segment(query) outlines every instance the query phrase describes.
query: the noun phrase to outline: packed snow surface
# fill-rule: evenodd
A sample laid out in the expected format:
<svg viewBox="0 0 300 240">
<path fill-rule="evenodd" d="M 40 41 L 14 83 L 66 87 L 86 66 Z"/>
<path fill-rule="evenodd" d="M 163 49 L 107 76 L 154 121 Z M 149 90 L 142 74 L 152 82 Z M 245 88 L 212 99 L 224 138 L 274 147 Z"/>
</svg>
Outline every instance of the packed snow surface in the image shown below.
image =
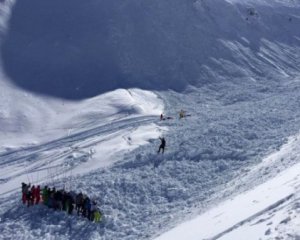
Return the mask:
<svg viewBox="0 0 300 240">
<path fill-rule="evenodd" d="M 234 0 L 153 0 L 149 1 L 131 0 L 52 1 L 30 0 L 2 0 L 0 4 L 1 59 L 0 74 L 0 239 L 120 239 L 128 240 L 164 238 L 169 236 L 185 234 L 181 229 L 186 228 L 204 238 L 244 239 L 244 233 L 256 239 L 293 239 L 299 236 L 298 174 L 299 170 L 300 86 L 300 1 Z M 28 208 L 21 205 L 21 181 L 81 192 L 98 201 L 104 217 L 100 224 L 92 223 L 83 218 L 54 211 L 41 205 Z M 157 154 L 160 136 L 165 136 L 167 144 L 165 154 Z M 185 110 L 186 118 L 179 119 L 180 110 Z M 167 120 L 159 121 L 159 115 L 163 112 Z M 210 229 L 209 223 L 215 224 L 215 229 Z"/>
</svg>

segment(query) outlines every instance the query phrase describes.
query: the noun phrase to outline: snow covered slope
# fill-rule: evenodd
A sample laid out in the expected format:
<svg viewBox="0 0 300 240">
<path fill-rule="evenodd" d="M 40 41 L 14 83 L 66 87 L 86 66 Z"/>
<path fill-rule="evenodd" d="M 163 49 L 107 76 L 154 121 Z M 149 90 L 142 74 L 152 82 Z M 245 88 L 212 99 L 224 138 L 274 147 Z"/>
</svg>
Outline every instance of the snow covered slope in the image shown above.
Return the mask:
<svg viewBox="0 0 300 240">
<path fill-rule="evenodd" d="M 49 176 L 49 168 L 54 168 L 54 174 L 56 178 L 71 168 L 73 174 L 79 173 L 83 174 L 92 170 L 109 165 L 118 160 L 118 154 L 131 150 L 147 143 L 148 139 L 160 137 L 160 128 L 152 122 L 162 110 L 162 103 L 154 94 L 138 90 L 118 90 L 78 103 L 67 103 L 61 104 L 55 100 L 49 101 L 42 98 L 38 99 L 32 98 L 28 101 L 28 95 L 20 104 L 15 106 L 12 113 L 2 119 L 3 132 L 1 140 L 1 179 L 4 183 L 1 188 L 0 193 L 4 193 L 13 188 L 21 181 L 41 181 L 54 176 Z M 16 111 L 25 112 L 21 119 L 14 115 Z M 35 172 L 34 177 L 29 173 Z M 13 125 L 9 128 L 12 120 Z M 17 90 L 12 92 L 16 94 Z M 17 128 L 12 130 L 13 126 Z M 21 106 L 28 107 L 25 109 Z"/>
<path fill-rule="evenodd" d="M 256 239 L 300 239 L 300 197 L 299 193 L 300 187 L 300 165 L 299 163 L 284 171 L 274 178 L 260 185 L 249 191 L 245 192 L 214 207 L 198 217 L 190 221 L 186 222 L 157 238 L 157 240 L 172 240 L 187 239 L 191 240 L 208 239 L 236 240 L 243 239 L 247 239 L 251 240 Z M 300 155 L 299 145 L 300 141 L 298 136 L 282 147 L 281 150 L 267 157 L 263 162 L 252 169 L 247 175 L 258 177 L 263 174 L 262 166 L 271 168 L 280 161 L 284 161 L 290 157 L 299 159 Z"/>
<path fill-rule="evenodd" d="M 298 140 L 292 137 L 298 134 L 300 126 L 300 14 L 300 0 L 287 1 L 183 0 L 90 0 L 51 0 L 7 0 L 0 2 L 1 51 L 0 108 L 0 239 L 153 239 L 174 227 L 201 214 L 223 202 L 247 191 L 246 203 L 257 190 L 249 191 L 273 178 L 299 162 Z M 44 184 L 85 193 L 98 201 L 105 216 L 101 224 L 91 223 L 80 217 L 67 215 L 41 206 L 26 208 L 20 202 L 20 181 Z M 278 215 L 287 214 L 284 207 L 293 208 L 287 225 L 279 224 L 282 234 L 276 231 L 277 217 L 267 229 L 268 222 L 261 222 L 262 237 L 297 235 L 297 220 L 293 214 L 299 207 L 288 204 L 298 198 L 296 194 L 278 207 Z M 220 237 L 232 236 L 252 228 L 252 213 L 259 212 L 258 204 L 249 204 L 258 208 L 241 216 L 233 217 L 234 222 L 215 231 L 212 238 L 235 226 L 231 232 Z M 166 137 L 167 147 L 164 155 L 156 154 L 161 134 Z M 189 115 L 183 119 L 178 119 L 178 113 L 182 108 Z M 162 111 L 171 119 L 159 122 L 159 115 Z M 269 182 L 261 186 L 272 186 L 267 197 L 273 194 L 273 183 Z M 260 209 L 277 202 L 269 199 Z M 287 187 L 288 194 L 292 193 L 292 187 Z M 235 225 L 246 220 L 241 227 Z M 225 223 L 221 215 L 219 220 Z M 295 174 L 290 179 L 294 182 Z"/>
<path fill-rule="evenodd" d="M 88 1 L 76 0 L 54 0 L 50 1 L 30 0 L 8 0 L 1 4 L 15 3 L 9 14 L 6 31 L 2 40 L 1 53 L 5 72 L 15 84 L 27 90 L 38 93 L 73 100 L 92 97 L 117 88 L 142 88 L 150 90 L 169 90 L 183 91 L 188 85 L 201 86 L 211 83 L 218 84 L 222 82 L 245 83 L 252 81 L 262 82 L 267 81 L 277 81 L 282 78 L 293 77 L 299 72 L 299 38 L 300 34 L 299 1 L 249 1 L 201 0 L 142 0 L 92 0 Z"/>
</svg>

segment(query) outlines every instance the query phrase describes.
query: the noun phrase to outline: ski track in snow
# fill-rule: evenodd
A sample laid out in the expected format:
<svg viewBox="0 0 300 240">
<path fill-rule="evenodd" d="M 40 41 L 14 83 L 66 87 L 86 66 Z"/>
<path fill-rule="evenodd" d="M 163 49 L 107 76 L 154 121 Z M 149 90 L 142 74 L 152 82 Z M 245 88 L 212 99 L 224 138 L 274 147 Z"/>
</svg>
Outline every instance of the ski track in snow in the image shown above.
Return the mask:
<svg viewBox="0 0 300 240">
<path fill-rule="evenodd" d="M 15 183 L 27 180 L 37 182 L 50 181 L 44 177 L 51 178 L 51 174 L 47 173 L 36 173 L 34 172 L 47 171 L 53 168 L 57 172 L 53 173 L 57 179 L 72 170 L 75 175 L 78 163 L 82 169 L 82 162 L 87 162 L 94 169 L 98 167 L 94 164 L 90 163 L 89 158 L 92 158 L 94 148 L 100 143 L 120 135 L 126 136 L 126 134 L 131 133 L 140 126 L 149 123 L 153 123 L 157 116 L 153 117 L 136 117 L 129 119 L 116 121 L 112 123 L 82 132 L 71 135 L 70 136 L 47 143 L 17 151 L 9 152 L 0 155 L 1 179 L 1 183 L 5 182 L 9 186 L 11 186 L 10 180 L 12 179 Z M 103 167 L 108 164 L 112 164 L 112 160 L 108 163 L 101 163 L 100 166 Z M 13 168 L 13 173 L 7 174 L 8 170 Z M 2 193 L 5 188 L 5 184 L 2 184 L 1 194 Z M 80 155 L 80 157 L 73 157 L 74 153 Z M 86 172 L 82 170 L 77 171 L 82 174 Z M 41 179 L 38 179 L 38 174 L 40 174 Z M 71 158 L 69 162 L 67 158 Z"/>
</svg>

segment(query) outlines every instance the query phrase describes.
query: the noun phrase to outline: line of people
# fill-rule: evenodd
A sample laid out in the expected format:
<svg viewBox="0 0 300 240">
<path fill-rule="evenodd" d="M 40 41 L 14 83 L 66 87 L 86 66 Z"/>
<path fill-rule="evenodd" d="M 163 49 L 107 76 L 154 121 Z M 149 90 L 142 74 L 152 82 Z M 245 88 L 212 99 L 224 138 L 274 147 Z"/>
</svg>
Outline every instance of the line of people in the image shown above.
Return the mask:
<svg viewBox="0 0 300 240">
<path fill-rule="evenodd" d="M 27 204 L 28 207 L 35 204 L 39 204 L 40 200 L 40 196 L 42 196 L 42 200 L 43 204 L 55 210 L 65 211 L 69 214 L 73 214 L 74 206 L 78 216 L 80 215 L 86 218 L 91 221 L 98 222 L 101 220 L 102 215 L 96 201 L 92 201 L 87 195 L 80 193 L 76 194 L 75 192 L 68 192 L 62 189 L 57 190 L 53 187 L 52 189 L 45 185 L 41 192 L 40 186 L 35 187 L 33 184 L 32 188 L 29 184 L 22 183 L 22 200 L 23 204 Z"/>
</svg>

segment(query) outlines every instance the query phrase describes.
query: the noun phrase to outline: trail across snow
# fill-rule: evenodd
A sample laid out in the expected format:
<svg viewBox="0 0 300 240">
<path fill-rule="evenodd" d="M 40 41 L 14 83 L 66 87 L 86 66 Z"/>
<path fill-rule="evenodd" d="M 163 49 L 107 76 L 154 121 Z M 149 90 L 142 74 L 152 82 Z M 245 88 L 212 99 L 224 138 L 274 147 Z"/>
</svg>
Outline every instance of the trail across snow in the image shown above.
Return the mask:
<svg viewBox="0 0 300 240">
<path fill-rule="evenodd" d="M 42 101 L 47 110 L 51 107 L 57 111 L 60 107 L 60 113 L 46 115 L 50 112 L 42 111 L 38 114 L 32 115 L 23 109 L 13 108 L 19 111 L 24 111 L 26 121 L 35 124 L 30 127 L 30 133 L 19 134 L 17 143 L 14 139 L 2 138 L 2 153 L 0 153 L 1 164 L 0 177 L 1 185 L 0 194 L 10 193 L 17 188 L 20 182 L 29 182 L 44 183 L 78 174 L 84 174 L 101 167 L 108 166 L 119 160 L 123 154 L 147 143 L 149 139 L 159 137 L 163 129 L 154 124 L 163 108 L 162 102 L 152 93 L 133 89 L 128 91 L 122 90 L 117 90 L 99 97 L 78 103 L 64 103 L 57 101 L 52 104 L 41 98 L 36 97 L 30 100 L 37 108 Z M 15 116 L 6 116 L 8 122 L 13 121 Z M 49 122 L 45 125 L 41 118 L 48 118 Z M 23 101 L 29 104 L 28 97 L 24 97 Z M 36 139 L 34 143 L 31 142 Z"/>
</svg>

